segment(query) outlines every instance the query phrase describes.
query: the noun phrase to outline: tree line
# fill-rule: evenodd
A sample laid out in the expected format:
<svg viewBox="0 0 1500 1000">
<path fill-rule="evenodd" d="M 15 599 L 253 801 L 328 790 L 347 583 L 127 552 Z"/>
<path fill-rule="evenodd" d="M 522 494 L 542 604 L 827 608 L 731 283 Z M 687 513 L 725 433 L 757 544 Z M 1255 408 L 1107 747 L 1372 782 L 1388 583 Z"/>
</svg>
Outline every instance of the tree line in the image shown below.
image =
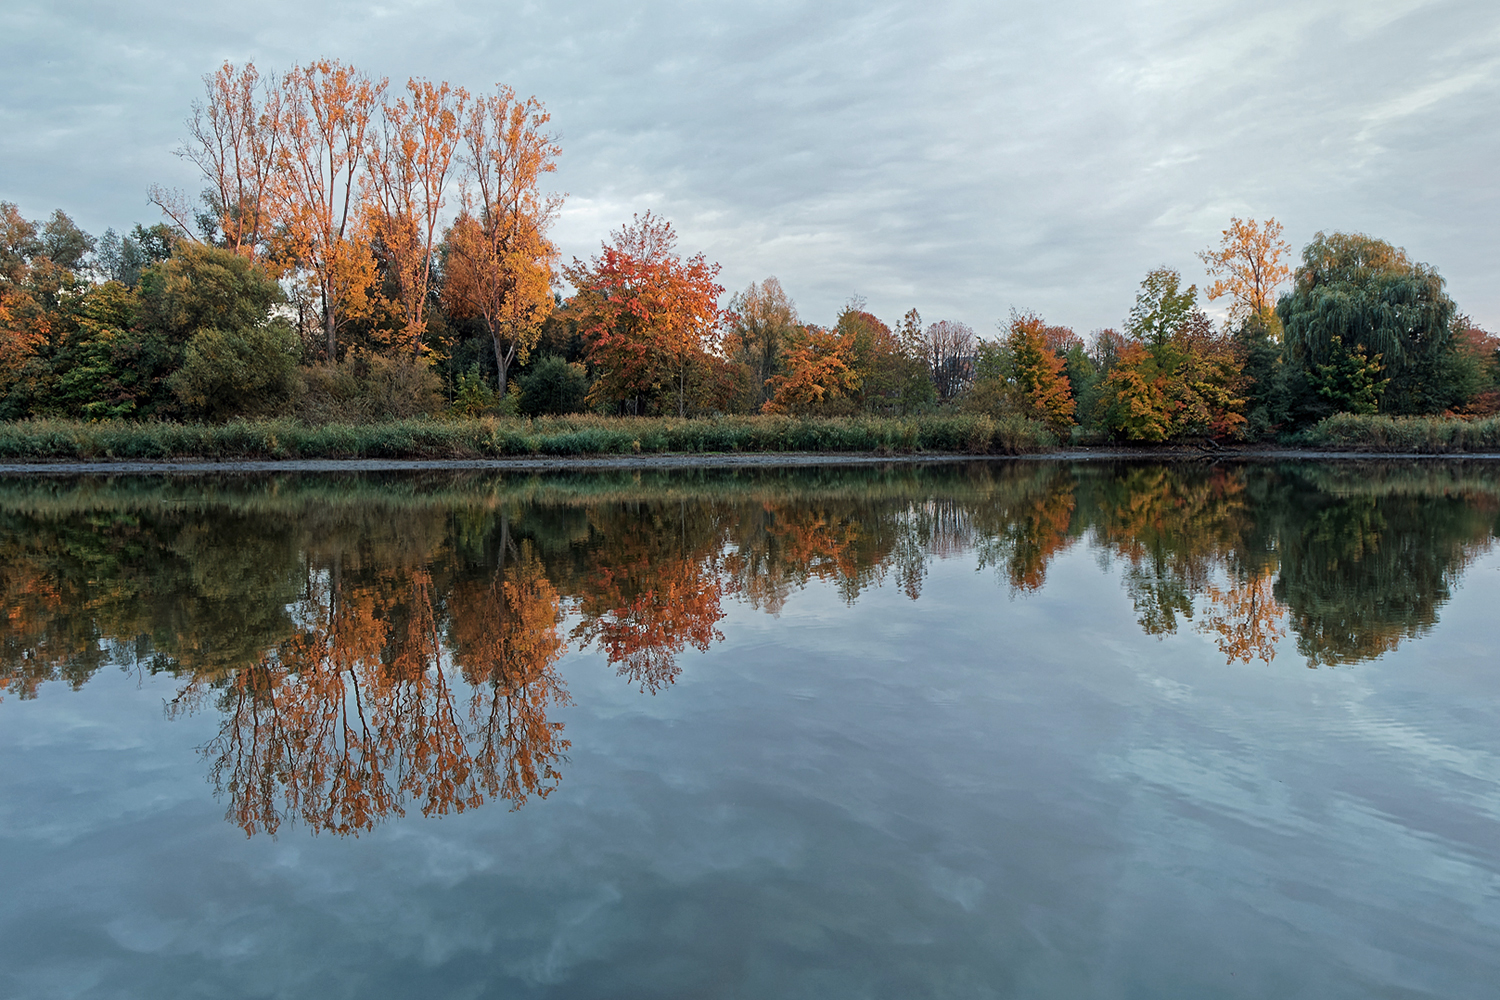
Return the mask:
<svg viewBox="0 0 1500 1000">
<path fill-rule="evenodd" d="M 648 212 L 615 230 L 593 258 L 564 263 L 549 234 L 563 199 L 542 189 L 560 154 L 544 104 L 501 85 L 485 93 L 415 78 L 398 88 L 340 62 L 322 59 L 277 75 L 227 63 L 207 78 L 180 153 L 202 171 L 200 196 L 156 187 L 149 194 L 165 221 L 91 237 L 60 210 L 45 220 L 25 220 L 14 205 L 0 202 L 0 419 L 46 416 L 214 421 L 288 415 L 312 422 L 367 422 L 418 415 L 598 413 L 673 415 L 750 413 L 906 415 L 948 411 L 1028 416 L 1075 440 L 1260 439 L 1304 427 L 1334 413 L 1491 415 L 1500 409 L 1500 341 L 1458 311 L 1436 270 L 1386 242 L 1359 234 L 1319 232 L 1294 269 L 1278 222 L 1232 219 L 1219 246 L 1198 253 L 1214 279 L 1205 299 L 1227 301 L 1226 318 L 1215 323 L 1175 268 L 1148 271 L 1123 326 L 1083 335 L 1019 309 L 989 338 L 954 320 L 925 323 L 915 309 L 888 325 L 853 298 L 829 326 L 806 322 L 774 276 L 723 300 L 718 263 L 679 250 L 672 223 Z"/>
</svg>

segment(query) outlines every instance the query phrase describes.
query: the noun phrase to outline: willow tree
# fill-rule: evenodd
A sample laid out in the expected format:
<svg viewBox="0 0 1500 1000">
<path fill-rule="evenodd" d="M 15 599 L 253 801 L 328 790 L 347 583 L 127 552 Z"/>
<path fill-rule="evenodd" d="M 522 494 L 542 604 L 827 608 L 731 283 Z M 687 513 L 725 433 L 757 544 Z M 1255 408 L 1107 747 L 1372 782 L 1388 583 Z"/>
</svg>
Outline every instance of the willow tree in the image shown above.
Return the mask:
<svg viewBox="0 0 1500 1000">
<path fill-rule="evenodd" d="M 1462 364 L 1464 357 L 1454 349 L 1454 304 L 1444 291 L 1444 281 L 1431 265 L 1413 262 L 1402 249 L 1364 234 L 1319 233 L 1303 252 L 1303 264 L 1295 271 L 1293 292 L 1282 297 L 1277 307 L 1291 361 L 1309 372 L 1342 361 L 1344 352 L 1356 351 L 1381 360 L 1383 377 L 1390 380 L 1379 403 L 1381 412 L 1402 413 L 1436 412 L 1461 401 L 1467 390 Z"/>
</svg>

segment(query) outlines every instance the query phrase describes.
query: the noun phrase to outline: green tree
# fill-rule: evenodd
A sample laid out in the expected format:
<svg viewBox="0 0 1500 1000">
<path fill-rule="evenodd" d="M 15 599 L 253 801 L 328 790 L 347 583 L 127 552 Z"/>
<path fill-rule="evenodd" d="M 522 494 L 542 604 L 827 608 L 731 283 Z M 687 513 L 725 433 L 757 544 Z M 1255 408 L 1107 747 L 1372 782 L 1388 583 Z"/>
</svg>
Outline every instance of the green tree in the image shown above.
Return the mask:
<svg viewBox="0 0 1500 1000">
<path fill-rule="evenodd" d="M 95 239 L 78 227 L 66 213 L 58 208 L 40 230 L 40 253 L 57 266 L 70 271 L 79 271 L 96 245 Z"/>
<path fill-rule="evenodd" d="M 280 286 L 265 270 L 237 254 L 200 243 L 182 243 L 169 261 L 143 278 L 141 295 L 151 313 L 147 321 L 184 341 L 199 329 L 239 330 L 265 323 L 272 307 L 285 300 Z"/>
<path fill-rule="evenodd" d="M 1318 371 L 1318 366 L 1333 363 L 1340 348 L 1381 358 L 1381 375 L 1388 382 L 1377 403 L 1381 413 L 1434 413 L 1466 402 L 1474 387 L 1459 379 L 1454 330 L 1455 306 L 1444 290 L 1444 281 L 1432 266 L 1411 261 L 1404 250 L 1362 234 L 1319 233 L 1303 252 L 1303 263 L 1295 273 L 1293 291 L 1279 300 L 1278 314 L 1284 326 L 1289 360 L 1308 373 Z"/>
<path fill-rule="evenodd" d="M 137 224 L 131 232 L 122 236 L 110 227 L 99 240 L 95 252 L 94 272 L 105 281 L 115 281 L 134 289 L 145 269 L 151 265 L 169 259 L 178 238 L 168 226 L 158 223 L 148 228 Z"/>
<path fill-rule="evenodd" d="M 732 298 L 728 310 L 724 348 L 726 355 L 745 369 L 750 387 L 749 409 L 757 412 L 774 394 L 768 382 L 783 371 L 785 356 L 800 332 L 800 324 L 795 306 L 775 277 L 768 277 L 762 283 L 753 283 Z"/>
<path fill-rule="evenodd" d="M 528 416 L 547 414 L 568 414 L 583 411 L 589 386 L 588 379 L 582 365 L 569 363 L 560 357 L 548 356 L 538 360 L 524 369 L 518 380 L 521 391 L 520 409 Z"/>
<path fill-rule="evenodd" d="M 167 379 L 172 393 L 188 413 L 216 420 L 271 411 L 289 400 L 296 386 L 297 339 L 289 323 L 271 315 L 272 308 L 284 300 L 279 284 L 258 265 L 234 252 L 202 244 L 182 244 L 169 262 L 149 270 L 142 280 L 142 297 L 148 312 L 147 323 L 181 351 L 181 367 Z"/>
<path fill-rule="evenodd" d="M 1142 282 L 1126 325 L 1126 333 L 1154 349 L 1158 349 L 1167 344 L 1186 324 L 1196 309 L 1196 286 L 1180 289 L 1180 273 L 1164 265 L 1150 271 Z"/>
<path fill-rule="evenodd" d="M 1340 337 L 1334 335 L 1329 344 L 1329 363 L 1316 364 L 1308 376 L 1316 392 L 1333 406 L 1335 411 L 1359 414 L 1372 414 L 1377 411 L 1379 399 L 1389 380 L 1381 378 L 1381 355 L 1370 357 L 1362 347 L 1345 348 Z"/>
<path fill-rule="evenodd" d="M 278 319 L 243 328 L 226 330 L 205 326 L 194 333 L 185 346 L 182 366 L 168 379 L 171 388 L 187 413 L 220 422 L 238 416 L 260 416 L 278 411 L 291 398 L 296 388 L 296 359 L 299 346 L 295 333 L 288 322 Z"/>
<path fill-rule="evenodd" d="M 1233 333 L 1233 347 L 1239 361 L 1244 378 L 1245 410 L 1248 437 L 1256 439 L 1266 436 L 1287 420 L 1286 385 L 1280 322 L 1273 313 L 1251 313 Z"/>
</svg>

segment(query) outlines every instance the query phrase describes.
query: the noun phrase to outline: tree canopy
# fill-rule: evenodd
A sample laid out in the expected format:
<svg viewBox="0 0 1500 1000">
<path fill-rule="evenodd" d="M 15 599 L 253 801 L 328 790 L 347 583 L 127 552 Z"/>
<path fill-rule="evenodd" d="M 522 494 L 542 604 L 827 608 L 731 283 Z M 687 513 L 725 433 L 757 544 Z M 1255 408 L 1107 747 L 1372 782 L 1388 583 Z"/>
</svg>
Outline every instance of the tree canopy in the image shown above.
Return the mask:
<svg viewBox="0 0 1500 1000">
<path fill-rule="evenodd" d="M 1390 382 L 1381 395 L 1379 407 L 1382 412 L 1407 413 L 1438 412 L 1453 403 L 1450 381 L 1453 366 L 1455 305 L 1444 290 L 1444 281 L 1433 267 L 1412 261 L 1404 250 L 1363 234 L 1321 233 L 1303 250 L 1302 263 L 1295 272 L 1293 290 L 1281 298 L 1277 308 L 1291 356 L 1308 367 L 1343 363 L 1343 353 L 1357 350 L 1380 358 L 1382 376 Z"/>
</svg>

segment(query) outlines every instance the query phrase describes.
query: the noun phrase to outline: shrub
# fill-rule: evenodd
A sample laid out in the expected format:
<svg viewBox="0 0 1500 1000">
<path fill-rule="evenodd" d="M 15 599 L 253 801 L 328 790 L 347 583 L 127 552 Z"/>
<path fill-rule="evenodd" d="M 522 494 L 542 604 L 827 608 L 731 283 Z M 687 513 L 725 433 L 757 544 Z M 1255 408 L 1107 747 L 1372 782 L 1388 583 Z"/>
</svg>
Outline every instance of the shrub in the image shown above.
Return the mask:
<svg viewBox="0 0 1500 1000">
<path fill-rule="evenodd" d="M 500 396 L 494 389 L 490 388 L 484 375 L 477 364 L 458 374 L 454 400 L 449 410 L 454 416 L 473 419 L 488 411 L 493 411 L 500 401 Z"/>
<path fill-rule="evenodd" d="M 1326 418 L 1293 439 L 1294 443 L 1316 447 L 1347 448 L 1364 451 L 1418 453 L 1456 453 L 1500 450 L 1500 416 L 1471 420 L 1452 417 L 1396 417 L 1384 415 L 1342 413 Z"/>
<path fill-rule="evenodd" d="M 581 365 L 569 363 L 560 357 L 549 356 L 540 359 L 526 368 L 517 379 L 520 389 L 520 412 L 528 416 L 572 414 L 583 411 L 589 386 L 587 377 Z"/>
<path fill-rule="evenodd" d="M 186 414 L 221 422 L 237 416 L 254 416 L 281 410 L 297 389 L 295 354 L 298 344 L 291 328 L 285 323 L 276 322 L 230 331 L 204 327 L 193 335 L 186 347 L 182 366 L 167 381 Z"/>
<path fill-rule="evenodd" d="M 394 421 L 436 414 L 443 408 L 441 380 L 422 359 L 392 358 L 377 354 L 352 353 L 341 363 L 309 366 L 302 369 L 303 391 L 292 409 L 296 417 L 310 424 L 340 423 L 361 424 Z"/>
</svg>

